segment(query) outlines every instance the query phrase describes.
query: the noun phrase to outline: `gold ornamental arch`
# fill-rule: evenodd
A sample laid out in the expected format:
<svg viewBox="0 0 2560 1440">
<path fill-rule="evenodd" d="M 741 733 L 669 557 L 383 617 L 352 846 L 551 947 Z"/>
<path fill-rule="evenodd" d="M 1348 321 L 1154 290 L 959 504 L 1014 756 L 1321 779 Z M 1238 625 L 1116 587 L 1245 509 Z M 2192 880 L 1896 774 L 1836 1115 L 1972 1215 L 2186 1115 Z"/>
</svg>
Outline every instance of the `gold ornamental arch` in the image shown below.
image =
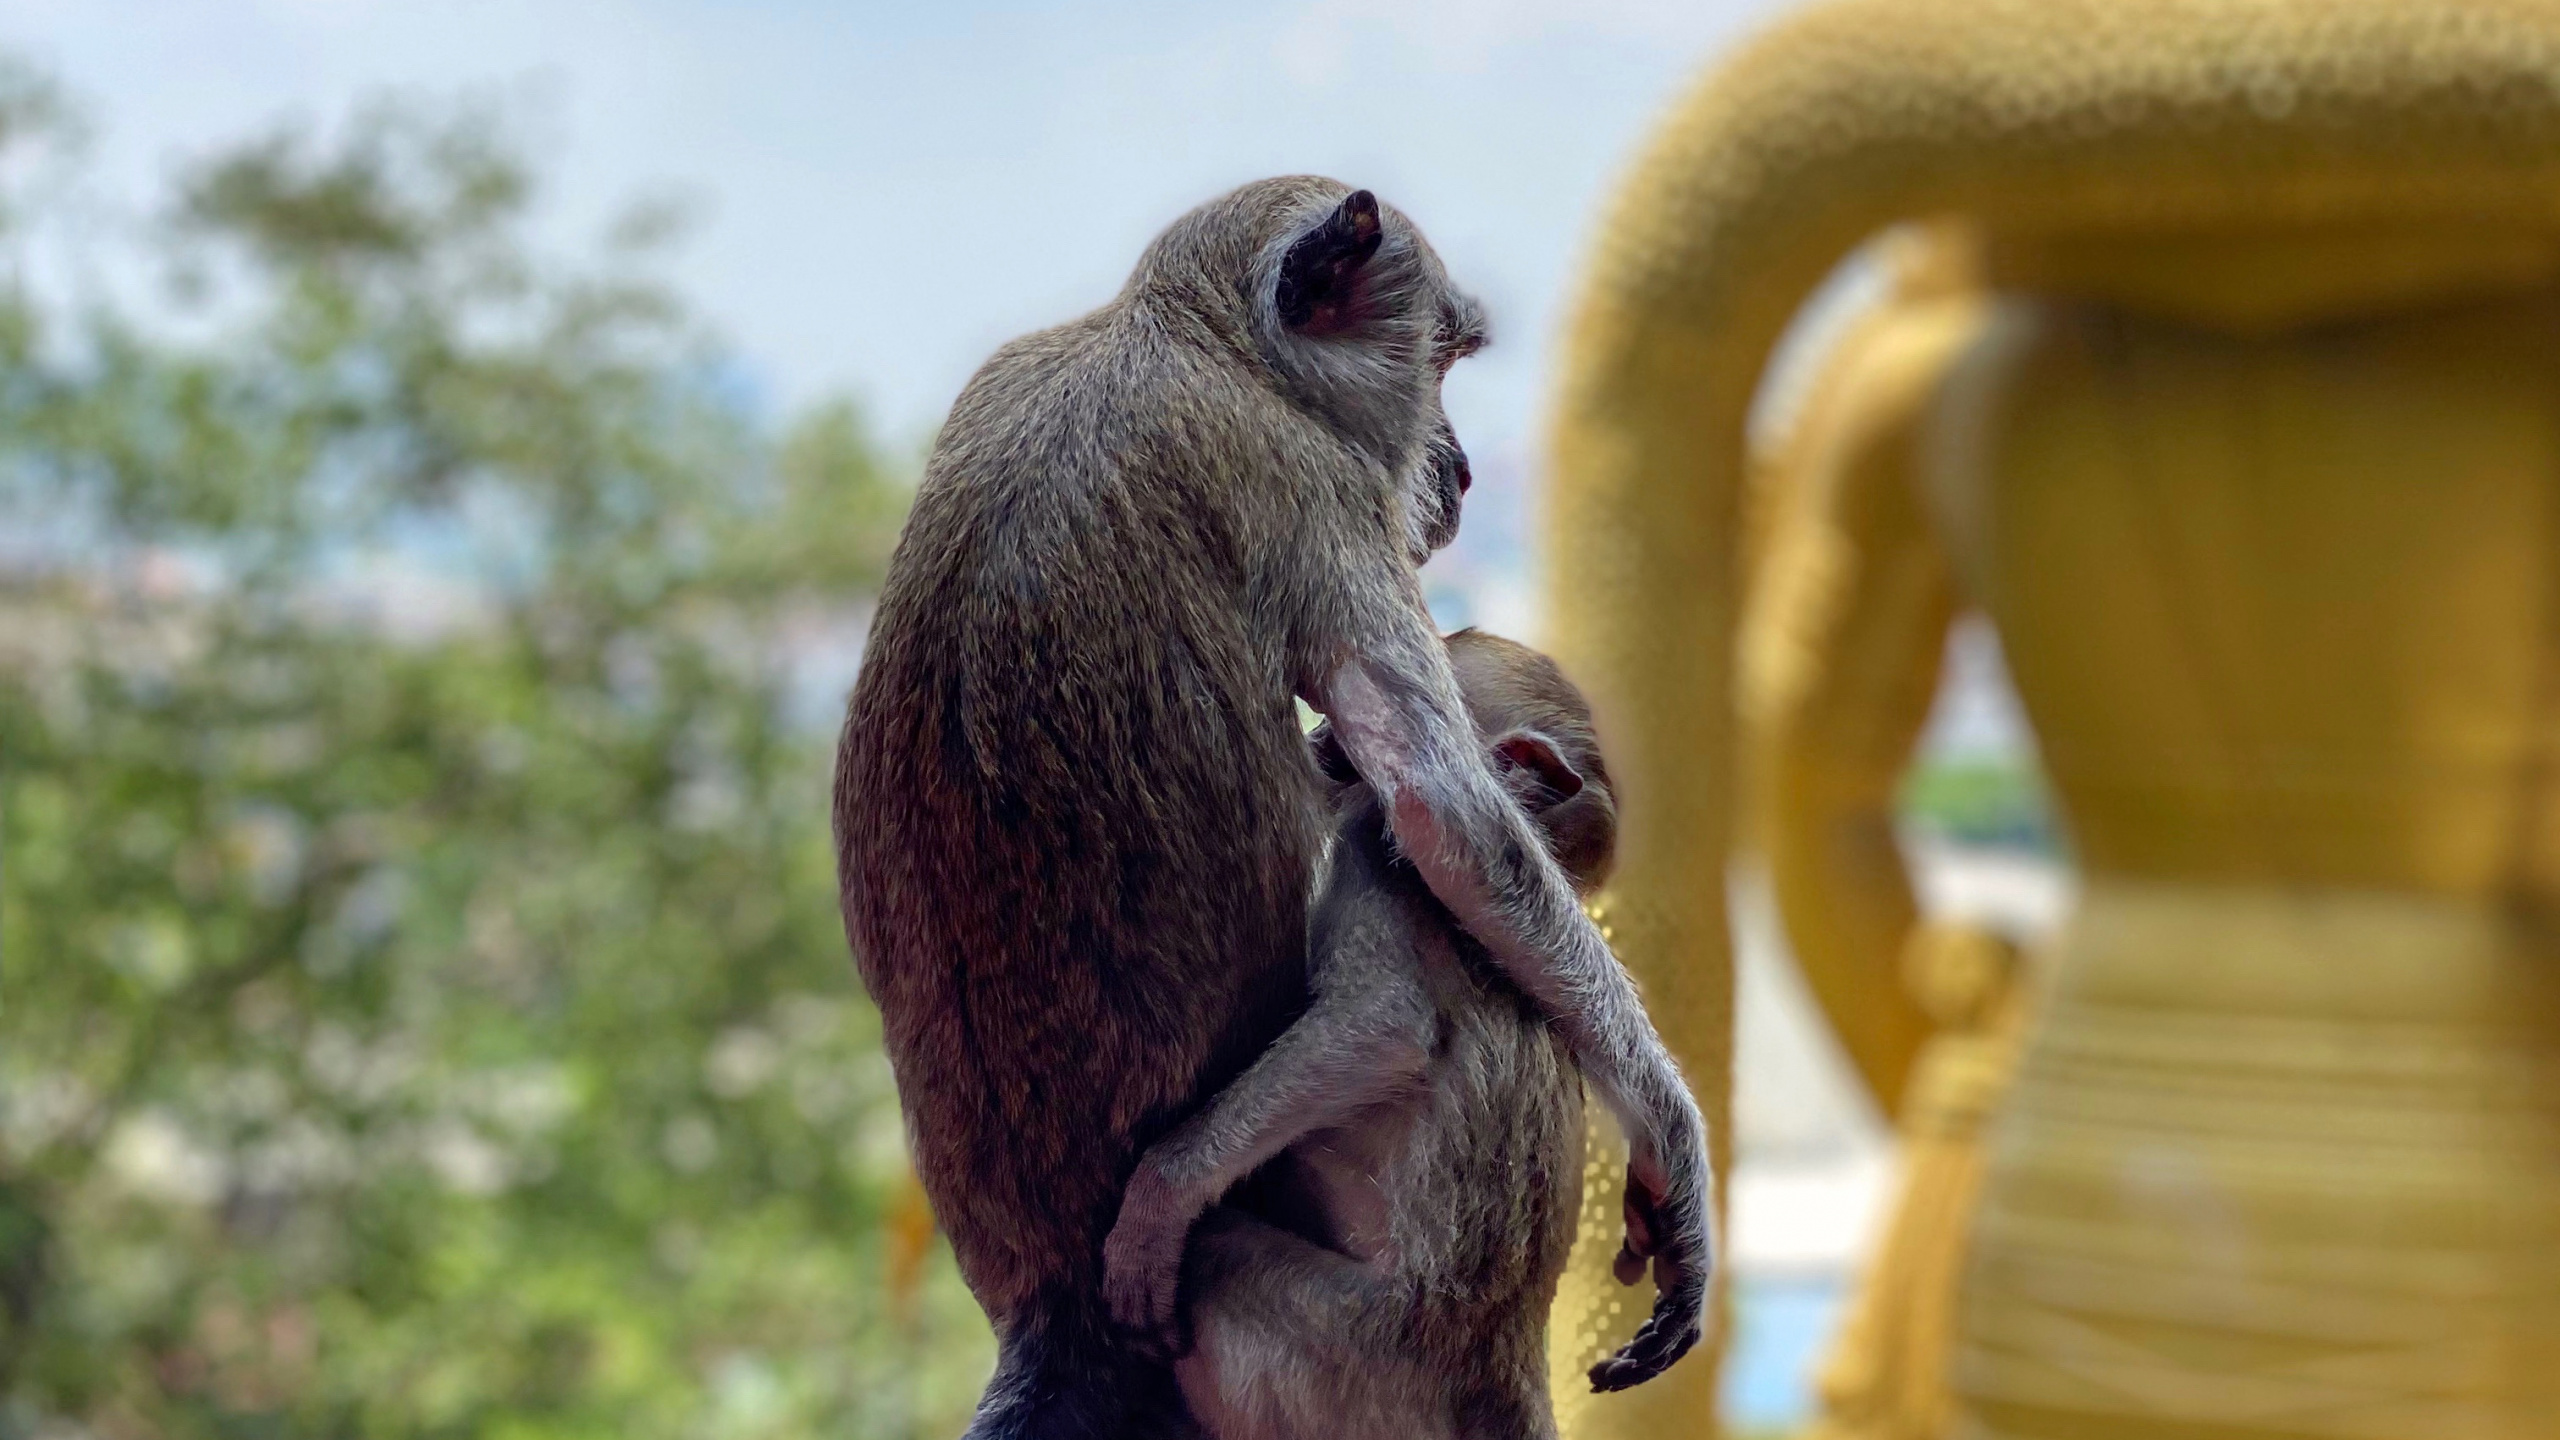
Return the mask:
<svg viewBox="0 0 2560 1440">
<path fill-rule="evenodd" d="M 1619 871 L 1604 904 L 1615 941 L 1705 1103 L 1720 1148 L 1730 1134 L 1732 986 L 1724 881 L 1738 794 L 1735 638 L 1745 581 L 1746 418 L 1774 346 L 1811 291 L 1855 247 L 1898 223 L 1955 220 L 1987 247 L 2045 254 L 2232 235 L 2560 234 L 2560 0 L 1833 0 L 1807 9 L 1724 58 L 1660 125 L 1604 213 L 1569 333 L 1545 479 L 1547 642 L 1594 698 L 1625 801 Z M 1715 1364 L 1703 1357 L 1626 1396 L 1587 1398 L 1578 1374 L 1642 1309 L 1607 1279 L 1603 1244 L 1578 1249 L 1553 1326 L 1559 1413 L 1569 1437 L 1712 1434 Z M 2291 272 L 2291 293 L 2205 294 L 2203 304 L 2307 312 L 2370 287 L 2429 284 L 2440 256 L 2401 257 L 2386 244 Z M 1586 1241 L 1612 1233 L 1616 1196 L 1601 1190 L 1587 1203 Z M 2495 268 L 2513 257 L 2492 247 L 2445 263 Z"/>
</svg>

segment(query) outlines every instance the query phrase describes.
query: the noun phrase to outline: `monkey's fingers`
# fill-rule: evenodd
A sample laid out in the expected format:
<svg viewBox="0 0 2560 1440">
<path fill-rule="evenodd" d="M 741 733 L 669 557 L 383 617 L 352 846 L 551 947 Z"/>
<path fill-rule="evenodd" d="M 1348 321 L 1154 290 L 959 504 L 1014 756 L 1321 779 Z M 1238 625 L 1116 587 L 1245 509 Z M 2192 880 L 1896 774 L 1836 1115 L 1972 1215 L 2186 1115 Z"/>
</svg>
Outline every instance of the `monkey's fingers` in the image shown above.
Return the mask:
<svg viewBox="0 0 2560 1440">
<path fill-rule="evenodd" d="M 1612 1264 L 1613 1277 L 1622 1285 L 1633 1285 L 1645 1275 L 1648 1261 L 1657 1252 L 1655 1237 L 1661 1230 L 1655 1199 L 1631 1167 L 1624 1191 L 1622 1208 L 1626 1238 Z"/>
<path fill-rule="evenodd" d="M 1594 1365 L 1587 1374 L 1597 1394 L 1626 1389 L 1656 1377 L 1689 1352 L 1702 1337 L 1705 1293 L 1704 1282 L 1683 1279 L 1660 1292 L 1653 1312 L 1626 1345 L 1615 1354 Z"/>
<path fill-rule="evenodd" d="M 1123 1330 L 1128 1346 L 1143 1357 L 1167 1364 L 1188 1350 L 1187 1337 L 1182 1333 L 1173 1288 L 1169 1283 L 1160 1288 L 1150 1286 L 1106 1289 L 1106 1299 L 1116 1324 Z"/>
<path fill-rule="evenodd" d="M 1149 1362 L 1160 1365 L 1169 1365 L 1187 1354 L 1190 1347 L 1189 1336 L 1178 1324 L 1170 1323 L 1162 1327 L 1132 1328 L 1125 1331 L 1125 1342 L 1129 1351 Z"/>
<path fill-rule="evenodd" d="M 1178 1227 L 1167 1232 L 1126 1224 L 1116 1227 L 1105 1246 L 1104 1301 L 1113 1321 L 1125 1332 L 1131 1347 L 1152 1359 L 1169 1362 L 1189 1348 L 1180 1324 L 1178 1293 L 1184 1234 Z"/>
</svg>

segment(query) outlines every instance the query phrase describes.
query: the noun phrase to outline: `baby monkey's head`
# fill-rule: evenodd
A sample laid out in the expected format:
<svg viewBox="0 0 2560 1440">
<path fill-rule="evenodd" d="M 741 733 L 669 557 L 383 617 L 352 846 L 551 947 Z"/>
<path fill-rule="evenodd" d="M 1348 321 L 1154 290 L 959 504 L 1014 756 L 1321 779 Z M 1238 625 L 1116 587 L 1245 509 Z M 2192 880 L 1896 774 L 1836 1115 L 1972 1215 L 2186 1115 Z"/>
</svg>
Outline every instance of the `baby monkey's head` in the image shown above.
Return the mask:
<svg viewBox="0 0 2560 1440">
<path fill-rule="evenodd" d="M 1549 850 L 1580 893 L 1589 894 L 1606 879 L 1614 859 L 1616 820 L 1613 790 L 1598 745 L 1587 700 L 1547 656 L 1513 641 L 1469 628 L 1444 637 L 1458 685 L 1495 774 L 1542 833 Z M 1326 726 L 1314 738 L 1320 768 L 1338 784 L 1355 784 L 1360 779 Z"/>
<path fill-rule="evenodd" d="M 1446 637 L 1452 666 L 1479 736 L 1487 743 L 1494 772 L 1544 834 L 1548 847 L 1580 892 L 1589 893 L 1605 880 L 1613 863 L 1617 824 L 1613 790 L 1597 741 L 1587 700 L 1547 656 L 1516 642 L 1469 628 Z"/>
</svg>

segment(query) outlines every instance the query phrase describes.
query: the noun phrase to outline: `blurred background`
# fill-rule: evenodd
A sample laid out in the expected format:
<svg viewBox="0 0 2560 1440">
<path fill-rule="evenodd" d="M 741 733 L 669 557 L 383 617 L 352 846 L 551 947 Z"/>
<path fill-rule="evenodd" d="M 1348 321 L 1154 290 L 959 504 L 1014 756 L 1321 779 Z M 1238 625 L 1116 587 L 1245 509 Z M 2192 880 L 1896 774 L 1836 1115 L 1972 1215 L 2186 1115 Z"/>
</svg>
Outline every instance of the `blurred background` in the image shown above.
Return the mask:
<svg viewBox="0 0 2560 1440">
<path fill-rule="evenodd" d="M 1316 170 L 1371 187 L 1415 216 L 1492 312 L 1498 344 L 1450 378 L 1449 403 L 1479 473 L 1462 539 L 1428 574 L 1441 619 L 1536 636 L 1531 468 L 1561 311 L 1607 190 L 1667 100 L 1775 4 L 1512 0 L 1114 5 L 16 0 L 0 26 L 0 1436 L 943 1436 L 957 1432 L 992 1353 L 906 1179 L 893 1093 L 838 929 L 822 805 L 829 743 L 879 572 L 941 411 L 993 345 L 1106 299 L 1146 239 L 1189 204 L 1256 174 Z M 1892 1144 L 1810 1008 L 1747 874 L 1733 1248 L 1739 1316 L 1724 1405 L 1746 1432 L 1802 1419 L 1812 1364 L 1890 1187 Z M 1902 809 L 1930 905 L 2034 932 L 2059 914 L 2069 884 L 1990 631 L 1963 625 Z M 1867 292 L 1854 263 L 1799 325 L 1809 354 Z"/>
</svg>

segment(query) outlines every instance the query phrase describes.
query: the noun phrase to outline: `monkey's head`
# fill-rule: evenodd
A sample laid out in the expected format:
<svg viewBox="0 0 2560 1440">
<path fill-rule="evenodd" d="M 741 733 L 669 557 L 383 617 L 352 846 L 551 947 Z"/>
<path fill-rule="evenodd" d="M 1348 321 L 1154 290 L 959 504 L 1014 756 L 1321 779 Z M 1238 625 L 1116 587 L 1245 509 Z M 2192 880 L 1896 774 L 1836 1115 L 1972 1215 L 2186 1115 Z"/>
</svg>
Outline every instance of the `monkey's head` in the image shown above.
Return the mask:
<svg viewBox="0 0 2560 1440">
<path fill-rule="evenodd" d="M 1198 318 L 1265 370 L 1290 402 L 1400 478 L 1406 547 L 1417 564 L 1455 537 L 1471 469 L 1441 403 L 1441 382 L 1451 365 L 1483 346 L 1487 337 L 1482 307 L 1452 284 L 1437 256 L 1409 219 L 1370 194 L 1321 177 L 1299 176 L 1257 181 L 1201 206 L 1172 225 L 1147 251 L 1131 280 L 1128 298 L 1140 305 L 1169 305 Z"/>
<path fill-rule="evenodd" d="M 1617 825 L 1614 791 L 1601 754 L 1587 700 L 1548 656 L 1511 640 L 1468 628 L 1446 637 L 1452 667 L 1478 733 L 1488 745 L 1493 770 L 1545 836 L 1548 847 L 1579 891 L 1588 894 L 1605 880 L 1613 864 Z"/>
<path fill-rule="evenodd" d="M 1588 894 L 1605 881 L 1613 864 L 1617 825 L 1613 786 L 1599 748 L 1587 699 L 1546 655 L 1513 641 L 1468 628 L 1445 637 L 1453 671 L 1494 773 L 1542 833 L 1549 850 L 1580 893 Z M 1361 780 L 1327 722 L 1310 737 L 1319 770 L 1338 787 L 1356 786 Z"/>
</svg>

